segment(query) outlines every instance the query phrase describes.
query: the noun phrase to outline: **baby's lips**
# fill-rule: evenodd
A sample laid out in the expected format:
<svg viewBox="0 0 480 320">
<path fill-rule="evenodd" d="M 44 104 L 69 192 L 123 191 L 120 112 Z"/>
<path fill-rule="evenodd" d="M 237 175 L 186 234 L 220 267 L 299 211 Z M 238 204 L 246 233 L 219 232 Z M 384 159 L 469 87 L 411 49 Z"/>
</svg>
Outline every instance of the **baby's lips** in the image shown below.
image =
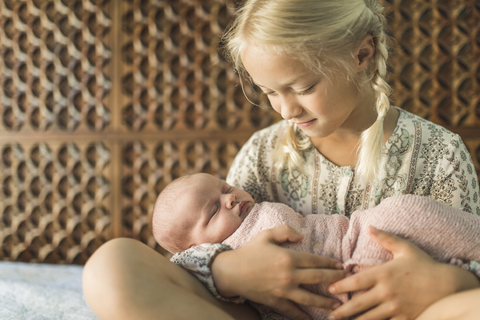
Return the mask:
<svg viewBox="0 0 480 320">
<path fill-rule="evenodd" d="M 240 216 L 245 212 L 248 205 L 248 203 L 244 201 L 243 201 L 239 203 L 239 216 Z"/>
<path fill-rule="evenodd" d="M 243 212 L 243 204 L 245 203 L 241 202 L 240 202 L 238 206 L 239 208 L 239 216 L 241 216 Z"/>
</svg>

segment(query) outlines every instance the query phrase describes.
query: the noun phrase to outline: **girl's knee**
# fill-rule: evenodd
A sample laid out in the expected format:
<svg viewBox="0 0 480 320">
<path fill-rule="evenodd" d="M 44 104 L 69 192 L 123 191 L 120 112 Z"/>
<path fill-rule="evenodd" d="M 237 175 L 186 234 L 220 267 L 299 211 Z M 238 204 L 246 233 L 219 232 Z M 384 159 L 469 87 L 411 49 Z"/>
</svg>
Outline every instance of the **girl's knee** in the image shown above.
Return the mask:
<svg viewBox="0 0 480 320">
<path fill-rule="evenodd" d="M 102 319 L 121 319 L 134 301 L 133 296 L 141 290 L 146 281 L 165 281 L 152 275 L 158 274 L 156 267 L 167 262 L 167 260 L 146 245 L 134 239 L 122 238 L 118 238 L 107 242 L 97 249 L 87 262 L 84 267 L 82 278 L 84 296 L 87 303 L 92 310 Z M 114 318 L 119 315 L 122 317 Z"/>
<path fill-rule="evenodd" d="M 108 241 L 95 251 L 93 255 L 89 258 L 84 267 L 83 276 L 83 284 L 88 286 L 92 280 L 105 280 L 105 276 L 110 275 L 116 268 L 115 266 L 121 265 L 124 256 L 128 254 L 127 248 L 130 246 L 129 239 L 120 238 Z"/>
</svg>

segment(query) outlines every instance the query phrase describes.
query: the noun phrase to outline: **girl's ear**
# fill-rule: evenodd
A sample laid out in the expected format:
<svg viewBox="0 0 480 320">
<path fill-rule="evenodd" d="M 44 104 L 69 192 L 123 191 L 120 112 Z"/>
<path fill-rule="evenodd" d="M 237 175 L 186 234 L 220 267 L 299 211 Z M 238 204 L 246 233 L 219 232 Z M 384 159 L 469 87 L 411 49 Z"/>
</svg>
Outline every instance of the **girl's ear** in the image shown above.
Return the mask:
<svg viewBox="0 0 480 320">
<path fill-rule="evenodd" d="M 373 37 L 370 35 L 368 35 L 363 38 L 361 42 L 357 48 L 354 52 L 354 56 L 356 60 L 356 71 L 361 72 L 368 68 L 375 54 L 375 43 Z"/>
</svg>

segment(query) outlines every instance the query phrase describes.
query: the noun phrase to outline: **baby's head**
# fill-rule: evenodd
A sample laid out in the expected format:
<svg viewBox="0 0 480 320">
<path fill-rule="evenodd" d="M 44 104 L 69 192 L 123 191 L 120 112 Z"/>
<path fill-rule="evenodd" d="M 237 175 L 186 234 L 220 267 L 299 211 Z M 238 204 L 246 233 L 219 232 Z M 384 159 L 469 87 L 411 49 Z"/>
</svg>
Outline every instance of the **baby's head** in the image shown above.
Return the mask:
<svg viewBox="0 0 480 320">
<path fill-rule="evenodd" d="M 168 185 L 160 194 L 157 199 L 154 207 L 152 223 L 155 240 L 164 248 L 172 253 L 181 252 L 190 247 L 204 243 L 220 243 L 229 236 L 239 227 L 254 205 L 254 200 L 247 192 L 229 185 L 224 181 L 206 173 L 199 173 L 178 178 Z"/>
</svg>

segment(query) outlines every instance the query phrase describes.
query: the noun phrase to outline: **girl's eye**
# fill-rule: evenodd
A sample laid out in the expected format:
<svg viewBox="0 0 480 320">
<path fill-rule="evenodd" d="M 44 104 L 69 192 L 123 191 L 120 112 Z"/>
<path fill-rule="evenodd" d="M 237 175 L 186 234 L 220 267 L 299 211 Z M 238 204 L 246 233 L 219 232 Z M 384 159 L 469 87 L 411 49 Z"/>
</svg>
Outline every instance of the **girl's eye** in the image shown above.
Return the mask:
<svg viewBox="0 0 480 320">
<path fill-rule="evenodd" d="M 304 91 L 296 92 L 297 95 L 305 95 L 310 93 L 314 90 L 314 86 L 316 85 L 312 85 L 312 86 L 305 90 Z"/>
</svg>

